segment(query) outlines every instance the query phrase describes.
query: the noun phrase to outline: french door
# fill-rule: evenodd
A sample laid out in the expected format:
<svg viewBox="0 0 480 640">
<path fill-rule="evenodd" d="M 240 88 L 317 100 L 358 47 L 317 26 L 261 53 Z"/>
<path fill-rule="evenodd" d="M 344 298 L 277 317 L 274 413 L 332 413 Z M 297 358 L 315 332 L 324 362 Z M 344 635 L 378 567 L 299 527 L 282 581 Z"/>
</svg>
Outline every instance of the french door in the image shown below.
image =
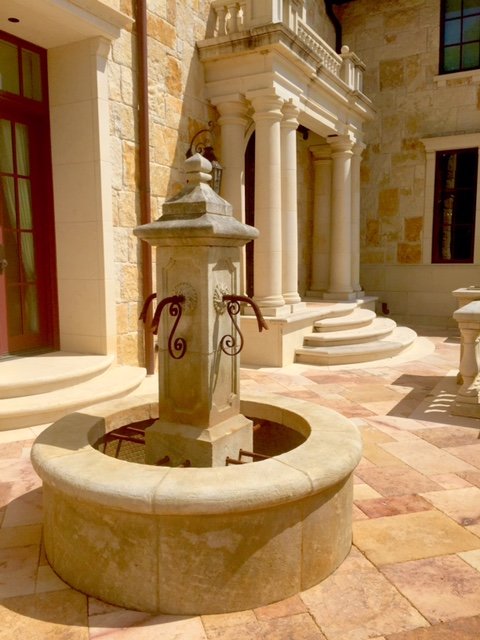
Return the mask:
<svg viewBox="0 0 480 640">
<path fill-rule="evenodd" d="M 0 32 L 0 70 L 4 81 L 0 90 L 0 356 L 56 347 L 57 323 L 56 284 L 48 111 L 46 84 L 46 53 L 31 45 Z"/>
</svg>

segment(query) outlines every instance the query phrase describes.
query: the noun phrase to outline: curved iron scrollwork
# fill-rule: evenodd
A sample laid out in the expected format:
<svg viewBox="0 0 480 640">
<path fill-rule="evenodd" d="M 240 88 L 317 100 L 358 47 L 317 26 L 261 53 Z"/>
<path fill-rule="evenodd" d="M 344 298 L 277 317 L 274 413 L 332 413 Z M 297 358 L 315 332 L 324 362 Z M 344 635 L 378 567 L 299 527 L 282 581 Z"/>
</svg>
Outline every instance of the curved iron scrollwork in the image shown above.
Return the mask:
<svg viewBox="0 0 480 640">
<path fill-rule="evenodd" d="M 168 338 L 168 350 L 171 357 L 175 359 L 180 359 L 184 356 L 187 347 L 185 339 L 181 337 L 174 338 L 175 332 L 182 315 L 182 305 L 185 301 L 185 297 L 182 295 L 175 295 L 163 299 L 157 306 L 152 322 L 152 329 L 154 334 L 157 334 L 160 320 L 163 309 L 169 304 L 169 316 L 176 318 Z"/>
<path fill-rule="evenodd" d="M 226 303 L 226 308 L 234 326 L 238 341 L 233 333 L 223 336 L 219 344 L 220 348 L 226 355 L 235 356 L 239 354 L 243 348 L 244 343 L 244 339 L 239 327 L 236 317 L 240 312 L 242 303 L 250 305 L 254 311 L 257 321 L 259 332 L 269 328 L 258 306 L 252 299 L 247 296 L 230 294 L 224 294 L 221 299 Z"/>
<path fill-rule="evenodd" d="M 157 294 L 155 293 L 151 293 L 146 299 L 144 303 L 140 314 L 139 319 L 145 323 L 147 320 L 147 315 L 150 307 L 154 299 L 156 298 Z"/>
</svg>

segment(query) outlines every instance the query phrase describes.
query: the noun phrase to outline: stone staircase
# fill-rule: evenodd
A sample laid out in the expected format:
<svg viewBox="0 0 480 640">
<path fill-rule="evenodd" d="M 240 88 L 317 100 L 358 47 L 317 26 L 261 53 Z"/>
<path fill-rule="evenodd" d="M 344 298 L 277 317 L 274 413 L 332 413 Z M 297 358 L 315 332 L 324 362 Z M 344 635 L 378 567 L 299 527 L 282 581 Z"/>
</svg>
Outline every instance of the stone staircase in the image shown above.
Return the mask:
<svg viewBox="0 0 480 640">
<path fill-rule="evenodd" d="M 54 352 L 42 355 L 23 357 L 16 357 L 0 360 L 0 431 L 49 423 L 86 406 L 111 399 L 123 397 L 137 388 L 145 378 L 146 373 L 145 368 L 113 365 L 113 356 L 89 355 L 60 352 Z"/>
<path fill-rule="evenodd" d="M 358 302 L 338 303 L 332 308 L 327 308 L 324 315 L 314 322 L 313 332 L 304 336 L 303 346 L 295 350 L 295 362 L 305 364 L 332 365 L 351 364 L 379 360 L 392 357 L 399 354 L 409 348 L 414 342 L 417 336 L 414 330 L 404 327 L 399 327 L 392 319 L 384 317 L 378 317 L 373 310 L 359 306 Z"/>
</svg>

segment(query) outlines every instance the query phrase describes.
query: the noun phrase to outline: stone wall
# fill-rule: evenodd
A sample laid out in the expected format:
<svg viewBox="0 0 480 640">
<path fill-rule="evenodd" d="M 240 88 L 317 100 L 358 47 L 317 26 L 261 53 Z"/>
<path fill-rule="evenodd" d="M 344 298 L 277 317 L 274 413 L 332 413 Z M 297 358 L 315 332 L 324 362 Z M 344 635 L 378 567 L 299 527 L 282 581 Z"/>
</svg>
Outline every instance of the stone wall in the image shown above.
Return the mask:
<svg viewBox="0 0 480 640">
<path fill-rule="evenodd" d="M 438 76 L 440 28 L 440 3 L 429 0 L 398 0 L 394 2 L 380 3 L 375 0 L 356 0 L 337 9 L 343 28 L 343 40 L 365 63 L 364 92 L 373 102 L 378 116 L 365 126 L 365 140 L 367 144 L 362 163 L 362 265 L 361 282 L 365 289 L 389 303 L 392 312 L 407 319 L 421 316 L 423 320 L 441 324 L 449 318 L 454 304 L 450 297 L 451 285 L 471 284 L 475 267 L 456 265 L 431 265 L 430 252 L 425 250 L 424 238 L 431 236 L 431 219 L 425 220 L 425 150 L 420 138 L 478 131 L 480 119 L 480 73 Z M 432 284 L 432 275 L 437 270 L 444 275 L 437 275 Z"/>
<path fill-rule="evenodd" d="M 149 0 L 147 17 L 149 82 L 151 202 L 153 219 L 159 217 L 163 201 L 179 190 L 184 183 L 183 164 L 190 140 L 197 131 L 206 126 L 213 113 L 203 97 L 203 73 L 195 48 L 195 40 L 204 38 L 210 7 L 209 0 L 187 0 L 179 3 L 174 0 Z M 140 241 L 133 236 L 132 229 L 140 223 L 140 213 L 138 161 L 138 122 L 136 114 L 137 96 L 137 73 L 135 33 L 123 31 L 120 38 L 113 43 L 108 69 L 113 169 L 114 244 L 117 285 L 116 303 L 117 315 L 117 353 L 120 364 L 143 364 L 143 337 L 138 322 L 142 297 L 140 259 Z M 109 0 L 109 4 L 132 16 L 134 5 L 131 0 Z"/>
</svg>

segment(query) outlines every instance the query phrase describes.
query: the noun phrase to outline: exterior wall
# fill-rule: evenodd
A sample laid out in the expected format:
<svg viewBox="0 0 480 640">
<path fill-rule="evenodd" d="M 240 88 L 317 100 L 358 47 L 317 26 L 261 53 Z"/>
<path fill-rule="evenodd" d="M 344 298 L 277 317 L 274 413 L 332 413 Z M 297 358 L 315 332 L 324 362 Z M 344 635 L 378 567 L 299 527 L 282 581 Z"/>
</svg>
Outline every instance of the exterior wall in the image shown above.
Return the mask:
<svg viewBox="0 0 480 640">
<path fill-rule="evenodd" d="M 149 2 L 147 15 L 149 84 L 151 201 L 152 218 L 160 217 L 162 203 L 184 185 L 183 164 L 190 140 L 197 131 L 205 127 L 214 114 L 204 98 L 203 71 L 195 49 L 195 41 L 204 37 L 211 3 L 206 0 L 189 0 L 181 3 L 169 0 L 165 2 Z M 116 280 L 117 350 L 118 361 L 122 364 L 143 364 L 143 337 L 138 321 L 142 300 L 140 264 L 140 241 L 133 236 L 133 229 L 141 223 L 138 189 L 138 124 L 136 120 L 137 82 L 136 75 L 135 34 L 123 30 L 120 38 L 113 42 L 108 68 L 109 84 L 111 147 L 113 162 L 113 177 L 112 182 L 114 253 Z M 121 10 L 133 17 L 132 0 L 123 0 Z"/>
<path fill-rule="evenodd" d="M 335 31 L 332 23 L 326 13 L 325 4 L 323 1 L 313 0 L 307 0 L 306 4 L 306 22 L 322 39 L 334 49 L 335 49 Z"/>
<path fill-rule="evenodd" d="M 452 289 L 478 283 L 478 252 L 475 265 L 432 265 L 430 256 L 433 191 L 432 177 L 426 175 L 426 154 L 422 138 L 462 134 L 478 134 L 480 119 L 480 71 L 458 73 L 445 76 L 438 76 L 440 25 L 440 3 L 427 0 L 399 0 L 393 3 L 379 3 L 375 0 L 355 0 L 337 9 L 343 28 L 343 41 L 365 62 L 364 91 L 372 100 L 377 112 L 377 119 L 365 125 L 365 140 L 367 144 L 362 163 L 362 229 L 361 282 L 365 290 L 388 304 L 392 315 L 403 321 L 428 323 L 438 325 L 450 324 L 455 302 L 451 294 Z M 478 146 L 475 140 L 471 146 Z"/>
</svg>

